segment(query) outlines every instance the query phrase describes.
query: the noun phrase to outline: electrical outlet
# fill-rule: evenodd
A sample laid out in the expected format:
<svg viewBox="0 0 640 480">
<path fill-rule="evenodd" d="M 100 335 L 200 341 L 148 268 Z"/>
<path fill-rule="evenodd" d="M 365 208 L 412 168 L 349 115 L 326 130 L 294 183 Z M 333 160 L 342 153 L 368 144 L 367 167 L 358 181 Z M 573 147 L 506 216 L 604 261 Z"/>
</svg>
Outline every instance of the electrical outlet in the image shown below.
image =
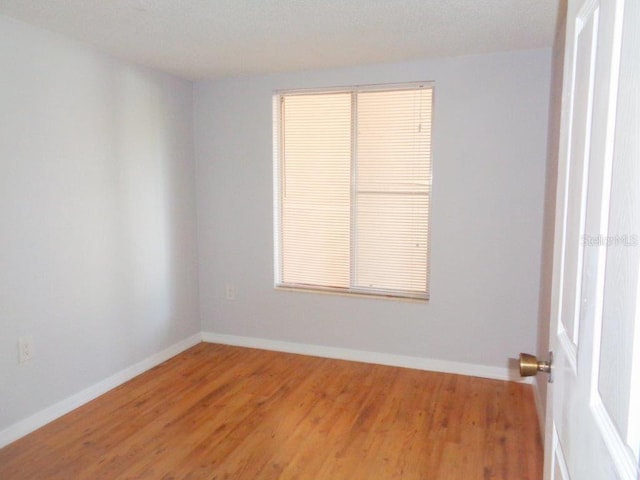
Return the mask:
<svg viewBox="0 0 640 480">
<path fill-rule="evenodd" d="M 18 357 L 19 363 L 25 363 L 33 358 L 33 340 L 31 336 L 23 336 L 18 339 Z"/>
<path fill-rule="evenodd" d="M 235 300 L 236 294 L 236 290 L 234 285 L 232 284 L 227 284 L 226 287 L 226 296 L 227 300 Z"/>
</svg>

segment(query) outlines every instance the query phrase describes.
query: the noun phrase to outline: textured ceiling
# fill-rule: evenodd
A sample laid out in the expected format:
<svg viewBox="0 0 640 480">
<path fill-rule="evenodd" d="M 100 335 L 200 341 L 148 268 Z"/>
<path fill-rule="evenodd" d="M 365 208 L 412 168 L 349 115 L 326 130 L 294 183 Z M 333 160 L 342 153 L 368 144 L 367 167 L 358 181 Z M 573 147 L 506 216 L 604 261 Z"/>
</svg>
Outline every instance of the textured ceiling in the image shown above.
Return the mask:
<svg viewBox="0 0 640 480">
<path fill-rule="evenodd" d="M 552 45 L 559 0 L 0 0 L 0 13 L 22 20 L 91 44 L 108 53 L 187 78 L 196 79 L 403 61 L 427 58 L 548 47 Z"/>
</svg>

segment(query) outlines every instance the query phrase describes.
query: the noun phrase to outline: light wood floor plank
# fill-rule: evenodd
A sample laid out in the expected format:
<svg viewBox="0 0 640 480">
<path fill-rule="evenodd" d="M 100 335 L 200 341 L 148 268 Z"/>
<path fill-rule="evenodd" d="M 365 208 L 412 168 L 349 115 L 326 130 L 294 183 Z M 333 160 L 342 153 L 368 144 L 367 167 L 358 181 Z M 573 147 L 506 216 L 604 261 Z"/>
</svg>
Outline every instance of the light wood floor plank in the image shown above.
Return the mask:
<svg viewBox="0 0 640 480">
<path fill-rule="evenodd" d="M 158 480 L 291 479 L 541 480 L 542 451 L 531 387 L 527 385 L 446 374 L 202 343 L 29 435 L 0 450 L 0 480 L 82 480 L 123 479 Z"/>
</svg>

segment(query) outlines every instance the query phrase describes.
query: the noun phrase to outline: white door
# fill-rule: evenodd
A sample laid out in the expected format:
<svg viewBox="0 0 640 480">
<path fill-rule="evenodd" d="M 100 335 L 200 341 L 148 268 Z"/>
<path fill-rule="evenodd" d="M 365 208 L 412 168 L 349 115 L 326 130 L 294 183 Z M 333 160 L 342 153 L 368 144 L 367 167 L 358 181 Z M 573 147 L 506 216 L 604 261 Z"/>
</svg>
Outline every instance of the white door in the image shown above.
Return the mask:
<svg viewBox="0 0 640 480">
<path fill-rule="evenodd" d="M 553 380 L 549 389 L 545 446 L 545 479 L 600 480 L 638 480 L 640 440 L 640 45 L 640 0 L 570 0 L 568 8 L 559 162 L 550 345 L 554 353 Z"/>
</svg>

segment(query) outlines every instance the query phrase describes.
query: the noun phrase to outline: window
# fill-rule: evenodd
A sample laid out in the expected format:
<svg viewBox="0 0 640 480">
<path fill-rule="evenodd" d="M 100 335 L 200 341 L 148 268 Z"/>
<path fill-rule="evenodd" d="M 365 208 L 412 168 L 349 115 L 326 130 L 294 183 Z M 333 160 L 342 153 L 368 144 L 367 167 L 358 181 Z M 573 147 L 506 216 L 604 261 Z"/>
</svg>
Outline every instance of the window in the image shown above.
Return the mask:
<svg viewBox="0 0 640 480">
<path fill-rule="evenodd" d="M 426 83 L 389 87 L 363 87 L 324 91 L 279 93 L 274 98 L 274 117 L 276 269 L 276 286 L 284 287 L 423 299 L 429 297 L 429 217 L 431 193 L 431 130 L 433 87 Z"/>
</svg>

